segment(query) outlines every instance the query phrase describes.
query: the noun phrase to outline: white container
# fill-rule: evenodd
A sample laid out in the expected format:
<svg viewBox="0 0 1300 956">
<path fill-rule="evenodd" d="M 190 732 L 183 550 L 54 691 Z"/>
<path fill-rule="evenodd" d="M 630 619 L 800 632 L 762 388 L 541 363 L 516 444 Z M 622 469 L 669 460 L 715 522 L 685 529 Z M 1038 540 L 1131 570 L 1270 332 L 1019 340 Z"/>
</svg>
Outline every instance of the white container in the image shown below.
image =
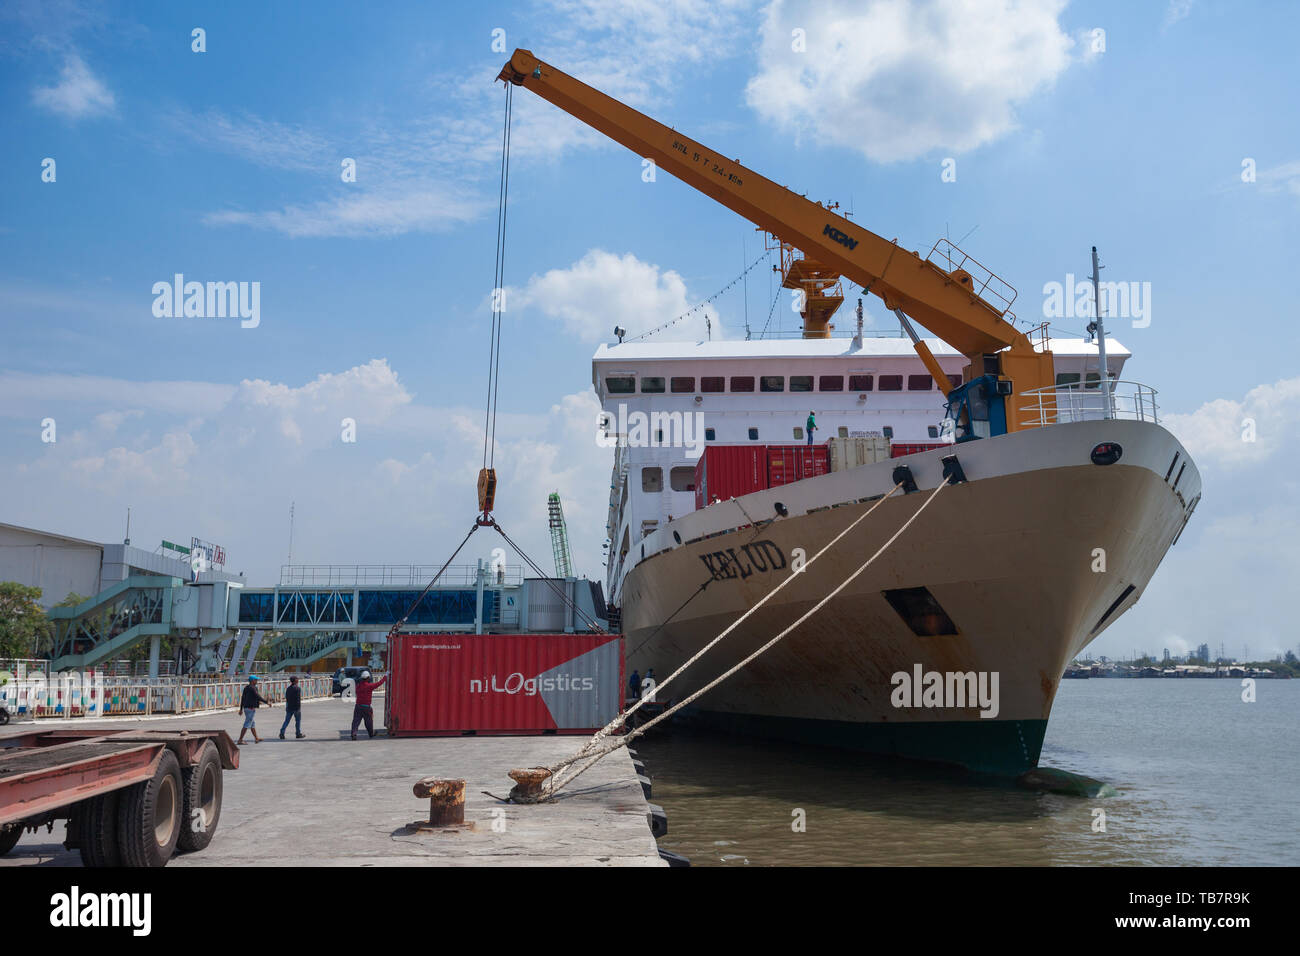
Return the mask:
<svg viewBox="0 0 1300 956">
<path fill-rule="evenodd" d="M 858 437 L 840 438 L 830 438 L 828 443 L 830 454 L 830 469 L 832 473 L 886 460 L 890 457 L 890 441 L 883 437 Z"/>
</svg>

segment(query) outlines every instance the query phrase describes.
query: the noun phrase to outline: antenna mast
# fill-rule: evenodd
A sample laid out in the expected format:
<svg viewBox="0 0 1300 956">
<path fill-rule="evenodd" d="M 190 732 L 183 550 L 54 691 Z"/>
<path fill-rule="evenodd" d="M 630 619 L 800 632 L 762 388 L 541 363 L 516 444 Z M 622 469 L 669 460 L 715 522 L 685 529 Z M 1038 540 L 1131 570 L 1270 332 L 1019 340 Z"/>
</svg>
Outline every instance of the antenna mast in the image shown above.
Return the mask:
<svg viewBox="0 0 1300 956">
<path fill-rule="evenodd" d="M 1112 395 L 1108 370 L 1104 324 L 1100 304 L 1099 263 L 1097 248 L 1092 246 L 1092 274 L 1094 290 L 1094 320 L 1089 327 L 1089 331 L 1095 333 L 1098 339 L 1100 387 L 1103 391 L 1104 406 L 1104 419 L 1113 419 L 1114 415 Z"/>
</svg>

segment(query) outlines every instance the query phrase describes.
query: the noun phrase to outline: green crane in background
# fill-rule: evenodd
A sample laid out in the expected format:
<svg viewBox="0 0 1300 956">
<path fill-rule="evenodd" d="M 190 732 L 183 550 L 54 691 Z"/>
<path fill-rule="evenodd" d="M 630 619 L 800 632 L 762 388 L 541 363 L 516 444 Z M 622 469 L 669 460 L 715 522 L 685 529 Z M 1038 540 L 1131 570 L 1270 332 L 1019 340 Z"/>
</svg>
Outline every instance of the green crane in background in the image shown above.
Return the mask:
<svg viewBox="0 0 1300 956">
<path fill-rule="evenodd" d="M 574 577 L 573 564 L 566 525 L 558 492 L 553 492 L 548 497 L 548 518 L 557 577 L 562 578 Z"/>
</svg>

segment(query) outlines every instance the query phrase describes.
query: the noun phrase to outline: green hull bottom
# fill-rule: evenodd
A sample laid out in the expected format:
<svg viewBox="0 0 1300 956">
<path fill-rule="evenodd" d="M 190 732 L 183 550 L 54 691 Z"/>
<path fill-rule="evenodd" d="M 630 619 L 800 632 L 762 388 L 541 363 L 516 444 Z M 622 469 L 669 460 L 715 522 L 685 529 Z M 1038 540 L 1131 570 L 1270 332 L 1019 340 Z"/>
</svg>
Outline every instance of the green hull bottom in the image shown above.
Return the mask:
<svg viewBox="0 0 1300 956">
<path fill-rule="evenodd" d="M 701 711 L 693 713 L 694 723 L 730 733 L 956 765 L 978 773 L 1015 777 L 1037 767 L 1047 724 L 1047 720 L 982 720 L 933 722 L 861 723 Z"/>
</svg>

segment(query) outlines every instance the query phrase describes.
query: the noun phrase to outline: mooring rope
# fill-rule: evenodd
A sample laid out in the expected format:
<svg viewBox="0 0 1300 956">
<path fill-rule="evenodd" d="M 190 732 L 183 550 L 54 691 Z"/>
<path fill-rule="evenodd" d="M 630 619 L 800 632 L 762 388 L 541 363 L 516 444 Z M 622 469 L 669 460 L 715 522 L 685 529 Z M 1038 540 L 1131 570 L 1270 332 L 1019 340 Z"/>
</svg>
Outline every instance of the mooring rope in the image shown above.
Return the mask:
<svg viewBox="0 0 1300 956">
<path fill-rule="evenodd" d="M 550 796 L 579 776 L 605 756 L 624 746 L 682 708 L 692 703 L 707 692 L 728 679 L 779 642 L 822 608 L 855 580 L 906 531 L 949 482 L 945 480 L 940 482 L 931 494 L 891 537 L 861 566 L 812 608 L 768 642 L 714 680 L 644 724 L 612 742 L 602 750 L 593 754 L 592 750 L 608 733 L 609 729 L 620 724 L 627 715 L 622 715 L 595 736 L 577 755 L 557 765 L 548 781 L 546 796 Z M 897 485 L 814 557 L 819 557 L 858 523 L 898 489 Z M 795 576 L 791 574 L 761 602 L 735 622 L 704 649 L 711 647 Z M 556 773 L 591 755 L 591 760 L 578 770 L 564 777 L 557 777 Z M 701 655 L 698 654 L 669 677 L 675 677 Z M 809 566 L 815 558 L 808 561 Z"/>
<path fill-rule="evenodd" d="M 724 639 L 750 616 L 759 609 L 849 533 L 901 487 L 901 482 L 883 496 L 808 560 L 801 571 L 792 573 L 780 582 L 760 600 L 660 683 L 656 685 L 656 694 L 665 689 L 677 677 Z M 649 701 L 643 698 L 639 700 L 625 712 L 618 715 L 596 734 L 572 757 L 548 769 L 555 773 L 590 754 L 599 743 L 624 724 L 629 717 Z"/>
<path fill-rule="evenodd" d="M 660 693 L 682 673 L 696 662 L 792 581 L 821 557 L 868 517 L 902 486 L 899 482 L 808 560 L 800 572 L 793 572 L 729 626 L 678 668 L 656 687 L 656 694 Z M 548 768 L 552 775 L 548 793 L 552 793 L 592 765 L 593 760 L 576 773 L 557 781 L 557 775 L 567 768 L 595 753 L 605 739 L 626 723 L 627 719 L 649 700 L 640 699 L 627 711 L 618 715 L 597 733 L 572 756 Z M 673 706 L 597 755 L 596 760 L 639 736 L 652 726 L 693 701 L 701 694 L 732 675 L 734 669 L 686 700 Z M 835 591 L 779 636 L 778 640 L 816 611 L 860 573 L 911 524 L 934 496 L 933 494 L 922 506 L 868 562 Z"/>
</svg>

